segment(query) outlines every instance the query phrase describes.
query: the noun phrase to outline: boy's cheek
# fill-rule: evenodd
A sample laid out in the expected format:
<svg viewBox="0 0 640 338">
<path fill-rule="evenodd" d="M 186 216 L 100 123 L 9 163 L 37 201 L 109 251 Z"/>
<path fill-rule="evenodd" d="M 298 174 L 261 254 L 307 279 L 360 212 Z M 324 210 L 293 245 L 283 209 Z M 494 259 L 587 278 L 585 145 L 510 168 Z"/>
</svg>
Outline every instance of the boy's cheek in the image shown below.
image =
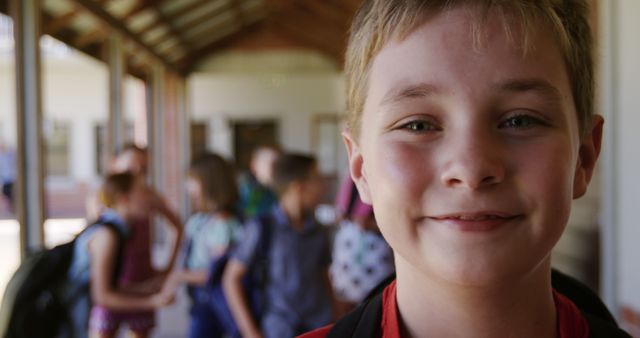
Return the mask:
<svg viewBox="0 0 640 338">
<path fill-rule="evenodd" d="M 392 143 L 390 144 L 380 144 L 377 153 L 386 155 L 375 158 L 374 169 L 378 169 L 375 174 L 376 178 L 375 184 L 384 184 L 387 192 L 396 195 L 391 198 L 407 198 L 414 203 L 418 203 L 422 196 L 433 183 L 435 170 L 434 160 L 429 150 L 416 148 L 408 145 Z"/>
</svg>

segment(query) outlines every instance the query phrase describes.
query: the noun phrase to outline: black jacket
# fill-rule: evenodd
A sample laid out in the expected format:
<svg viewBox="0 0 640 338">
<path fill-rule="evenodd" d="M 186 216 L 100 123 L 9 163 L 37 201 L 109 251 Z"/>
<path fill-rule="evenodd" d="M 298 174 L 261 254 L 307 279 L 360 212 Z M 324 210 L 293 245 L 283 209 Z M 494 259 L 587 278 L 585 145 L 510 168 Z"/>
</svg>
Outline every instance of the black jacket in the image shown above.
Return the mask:
<svg viewBox="0 0 640 338">
<path fill-rule="evenodd" d="M 552 284 L 554 289 L 568 298 L 580 309 L 588 324 L 591 338 L 631 338 L 628 334 L 619 328 L 614 318 L 600 299 L 591 289 L 578 281 L 556 270 L 552 270 Z M 327 338 L 374 338 L 381 337 L 380 325 L 382 316 L 382 292 L 386 286 L 394 280 L 396 276 L 392 276 L 376 288 L 372 293 L 361 305 L 337 322 L 327 336 Z"/>
</svg>

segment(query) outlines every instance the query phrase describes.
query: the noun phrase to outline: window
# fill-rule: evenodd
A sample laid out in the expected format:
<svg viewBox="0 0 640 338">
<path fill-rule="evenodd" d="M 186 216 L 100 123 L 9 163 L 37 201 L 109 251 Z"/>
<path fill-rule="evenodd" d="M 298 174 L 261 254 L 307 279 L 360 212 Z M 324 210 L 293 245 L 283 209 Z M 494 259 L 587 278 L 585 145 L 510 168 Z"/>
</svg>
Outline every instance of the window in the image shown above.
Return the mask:
<svg viewBox="0 0 640 338">
<path fill-rule="evenodd" d="M 99 175 L 103 175 L 107 166 L 109 161 L 114 154 L 110 154 L 108 149 L 107 138 L 107 130 L 103 122 L 95 125 L 95 148 L 96 146 L 95 159 L 96 171 Z M 134 139 L 134 128 L 131 123 L 127 122 L 125 129 L 125 136 L 124 134 L 125 143 L 130 142 Z"/>
<path fill-rule="evenodd" d="M 275 120 L 246 120 L 242 121 L 237 121 L 233 124 L 234 134 L 234 156 L 237 167 L 241 170 L 248 170 L 251 156 L 254 149 L 263 145 L 277 145 L 278 125 Z"/>
<path fill-rule="evenodd" d="M 190 156 L 191 154 L 190 160 L 207 150 L 207 124 L 199 122 L 191 122 L 190 127 Z"/>
<path fill-rule="evenodd" d="M 312 138 L 311 142 L 315 155 L 318 159 L 319 169 L 324 175 L 337 175 L 341 173 L 342 169 L 346 162 L 344 148 L 341 137 L 340 120 L 339 116 L 335 114 L 318 114 L 313 117 L 312 124 Z"/>
<path fill-rule="evenodd" d="M 43 128 L 46 150 L 47 176 L 54 176 L 65 177 L 70 176 L 70 157 L 69 153 L 70 137 L 70 128 L 68 123 L 59 121 L 45 121 Z"/>
</svg>

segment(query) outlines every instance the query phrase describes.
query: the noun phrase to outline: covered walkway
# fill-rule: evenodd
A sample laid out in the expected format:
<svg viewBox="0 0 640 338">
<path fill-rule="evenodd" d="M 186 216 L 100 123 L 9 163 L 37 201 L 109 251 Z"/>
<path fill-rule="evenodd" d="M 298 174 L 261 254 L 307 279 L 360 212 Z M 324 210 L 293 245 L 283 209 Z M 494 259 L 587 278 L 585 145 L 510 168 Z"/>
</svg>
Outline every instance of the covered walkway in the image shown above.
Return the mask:
<svg viewBox="0 0 640 338">
<path fill-rule="evenodd" d="M 152 181 L 186 220 L 190 211 L 184 187 L 184 173 L 192 154 L 208 149 L 236 159 L 241 169 L 246 169 L 249 154 L 256 145 L 263 143 L 281 144 L 286 149 L 313 153 L 320 157 L 324 176 L 334 186 L 345 165 L 344 153 L 339 137 L 339 117 L 344 111 L 341 68 L 348 23 L 360 1 L 173 0 L 169 1 L 125 0 L 43 0 L 27 1 L 0 1 L 4 47 L 1 57 L 0 141 L 16 153 L 16 199 L 13 211 L 5 201 L 0 201 L 0 247 L 4 258 L 0 268 L 0 290 L 21 259 L 31 251 L 66 241 L 85 225 L 85 200 L 96 188 L 112 154 L 129 141 L 148 148 L 151 156 Z M 181 337 L 186 325 L 186 300 L 180 297 L 176 305 L 161 313 L 156 337 Z M 156 258 L 161 262 L 166 256 L 160 235 Z"/>
<path fill-rule="evenodd" d="M 43 122 L 43 99 L 48 93 L 43 93 L 40 37 L 46 34 L 106 65 L 106 104 L 107 120 L 98 137 L 101 143 L 93 174 L 99 173 L 110 155 L 128 141 L 149 146 L 152 161 L 153 181 L 183 213 L 188 210 L 183 189 L 184 170 L 192 152 L 207 147 L 207 136 L 220 137 L 200 124 L 191 129 L 191 113 L 187 108 L 189 95 L 187 81 L 198 82 L 197 71 L 209 57 L 224 50 L 257 51 L 300 51 L 301 57 L 294 55 L 288 58 L 304 60 L 298 62 L 302 72 L 339 75 L 348 24 L 358 1 L 248 1 L 243 0 L 197 1 L 193 0 L 165 1 L 128 0 L 120 1 L 62 0 L 40 1 L 0 1 L 0 11 L 11 16 L 14 22 L 15 48 L 17 131 L 7 135 L 16 137 L 17 171 L 24 174 L 17 177 L 17 214 L 21 227 L 22 253 L 44 244 L 42 225 L 48 215 L 70 216 L 78 212 L 78 197 L 91 187 L 90 181 L 74 189 L 62 190 L 47 199 L 44 187 L 50 173 L 45 167 L 49 158 L 43 147 L 43 135 L 50 127 Z M 339 96 L 331 98 L 333 107 L 315 112 L 313 117 L 298 122 L 321 124 L 325 122 L 337 126 L 338 114 L 342 111 Z M 287 79 L 270 74 L 263 81 L 275 88 L 282 87 Z M 125 101 L 125 81 L 136 82 L 141 89 Z M 260 69 L 248 69 L 256 64 L 248 59 L 234 67 L 249 74 Z M 204 77 L 191 91 L 216 84 Z M 245 162 L 250 143 L 242 154 L 231 154 L 228 144 L 223 153 L 241 156 Z M 232 58 L 228 56 L 217 62 L 219 67 L 230 62 Z M 137 101 L 135 108 L 125 107 L 131 101 Z M 59 161 L 88 160 L 84 158 L 71 159 L 67 157 Z M 237 128 L 253 128 L 245 123 Z M 337 176 L 336 167 L 328 174 Z M 76 133 L 68 127 L 63 132 Z M 128 114 L 134 109 L 132 122 Z"/>
<path fill-rule="evenodd" d="M 185 220 L 190 212 L 185 186 L 185 170 L 193 154 L 208 149 L 234 159 L 240 169 L 246 169 L 251 149 L 260 144 L 279 144 L 285 149 L 316 154 L 329 189 L 325 203 L 331 204 L 334 190 L 346 166 L 346 155 L 340 140 L 341 120 L 345 107 L 343 56 L 349 23 L 361 1 L 357 0 L 0 0 L 0 147 L 14 150 L 16 175 L 14 207 L 0 201 L 0 255 L 7 258 L 0 263 L 0 290 L 17 264 L 28 252 L 66 240 L 84 226 L 86 196 L 95 190 L 112 154 L 129 142 L 148 147 L 151 159 L 151 181 Z M 575 204 L 568 230 L 553 254 L 554 265 L 599 289 L 607 303 L 631 327 L 636 327 L 640 337 L 640 270 L 638 266 L 640 230 L 635 215 L 640 188 L 637 126 L 640 122 L 637 80 L 640 76 L 640 47 L 638 43 L 640 4 L 637 0 L 594 0 L 593 22 L 598 42 L 600 110 L 607 120 L 605 149 L 594 188 Z M 170 328 L 161 328 L 156 337 L 178 337 Z"/>
</svg>

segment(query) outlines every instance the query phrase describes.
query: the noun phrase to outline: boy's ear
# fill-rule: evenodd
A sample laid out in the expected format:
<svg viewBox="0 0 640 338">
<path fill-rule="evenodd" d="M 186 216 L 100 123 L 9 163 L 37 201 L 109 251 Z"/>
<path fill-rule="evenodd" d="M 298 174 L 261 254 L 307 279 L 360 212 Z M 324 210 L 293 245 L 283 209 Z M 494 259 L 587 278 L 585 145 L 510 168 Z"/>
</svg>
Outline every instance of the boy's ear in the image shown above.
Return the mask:
<svg viewBox="0 0 640 338">
<path fill-rule="evenodd" d="M 362 153 L 360 147 L 353 137 L 348 131 L 344 131 L 342 134 L 347 151 L 349 162 L 349 166 L 350 174 L 358 190 L 360 199 L 367 204 L 372 204 L 371 197 L 367 180 L 364 170 Z"/>
<path fill-rule="evenodd" d="M 586 193 L 588 185 L 592 177 L 593 173 L 601 148 L 604 121 L 602 117 L 598 115 L 595 115 L 592 120 L 591 129 L 582 138 L 579 150 L 578 160 L 574 177 L 573 199 L 581 197 Z"/>
</svg>

